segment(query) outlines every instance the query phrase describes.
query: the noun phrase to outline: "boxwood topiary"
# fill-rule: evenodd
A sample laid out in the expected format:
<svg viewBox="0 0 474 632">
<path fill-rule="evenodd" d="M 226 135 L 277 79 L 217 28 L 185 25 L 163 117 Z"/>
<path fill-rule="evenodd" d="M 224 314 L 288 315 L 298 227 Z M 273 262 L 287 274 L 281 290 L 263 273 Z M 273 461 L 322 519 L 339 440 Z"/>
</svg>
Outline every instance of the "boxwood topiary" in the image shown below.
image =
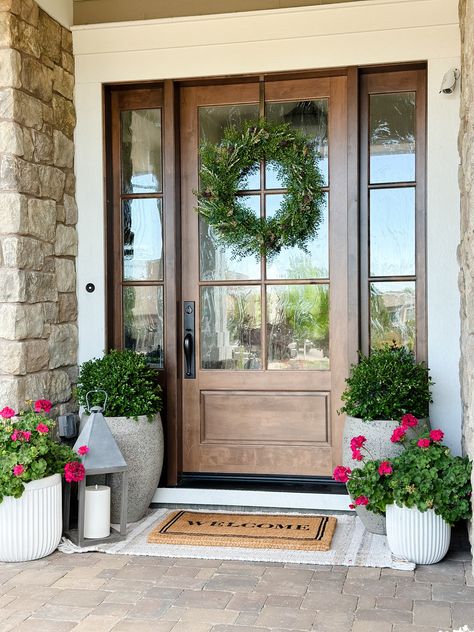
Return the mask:
<svg viewBox="0 0 474 632">
<path fill-rule="evenodd" d="M 347 387 L 341 397 L 344 403 L 339 412 L 368 421 L 379 419 L 392 420 L 399 420 L 405 413 L 411 413 L 419 418 L 427 418 L 429 411 L 429 404 L 432 400 L 430 388 L 433 383 L 429 375 L 429 370 L 424 362 L 416 362 L 412 353 L 407 348 L 385 345 L 379 349 L 375 350 L 368 356 L 361 354 L 359 364 L 352 365 L 350 377 L 346 379 Z"/>
<path fill-rule="evenodd" d="M 77 397 L 80 405 L 87 407 L 86 398 L 88 392 L 98 389 L 106 391 L 108 398 L 105 414 L 109 416 L 122 416 L 136 419 L 140 415 L 146 415 L 151 420 L 156 413 L 161 409 L 162 399 L 160 394 L 162 389 L 157 382 L 156 372 L 147 365 L 145 356 L 129 350 L 112 350 L 101 358 L 95 358 L 82 364 L 80 368 L 77 390 Z M 103 405 L 104 397 L 102 393 L 93 393 L 89 398 L 90 405 Z"/>
</svg>

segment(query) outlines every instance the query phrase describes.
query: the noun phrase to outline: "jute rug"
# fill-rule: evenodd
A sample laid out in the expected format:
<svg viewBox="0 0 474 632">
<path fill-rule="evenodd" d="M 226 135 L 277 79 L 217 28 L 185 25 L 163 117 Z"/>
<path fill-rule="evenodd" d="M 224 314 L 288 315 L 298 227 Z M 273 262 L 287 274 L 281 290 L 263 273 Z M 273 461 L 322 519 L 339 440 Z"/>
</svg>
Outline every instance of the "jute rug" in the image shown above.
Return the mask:
<svg viewBox="0 0 474 632">
<path fill-rule="evenodd" d="M 338 519 L 331 516 L 308 515 L 302 516 L 295 515 L 214 513 L 188 511 L 175 511 L 155 527 L 148 536 L 148 542 L 154 544 L 176 544 L 180 545 L 258 548 L 271 549 L 289 549 L 313 551 L 328 551 L 331 547 L 331 543 Z"/>
<path fill-rule="evenodd" d="M 330 551 L 289 550 L 265 548 L 178 545 L 174 544 L 152 544 L 148 542 L 148 536 L 152 530 L 172 513 L 169 509 L 152 510 L 141 522 L 128 525 L 128 534 L 126 540 L 116 543 L 81 548 L 64 538 L 58 548 L 64 553 L 78 553 L 96 551 L 112 554 L 182 558 L 274 562 L 281 563 L 380 567 L 394 568 L 404 570 L 412 570 L 416 565 L 405 561 L 393 558 L 388 546 L 386 537 L 368 533 L 355 515 L 341 514 L 337 515 L 337 524 Z"/>
</svg>

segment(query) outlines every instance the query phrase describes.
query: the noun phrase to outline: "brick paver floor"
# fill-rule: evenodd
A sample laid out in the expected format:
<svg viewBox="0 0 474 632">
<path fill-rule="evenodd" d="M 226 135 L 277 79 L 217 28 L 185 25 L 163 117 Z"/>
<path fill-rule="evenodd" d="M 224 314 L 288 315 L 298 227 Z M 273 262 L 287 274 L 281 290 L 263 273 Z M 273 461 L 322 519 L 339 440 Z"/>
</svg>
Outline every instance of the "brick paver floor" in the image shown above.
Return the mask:
<svg viewBox="0 0 474 632">
<path fill-rule="evenodd" d="M 474 579 L 472 575 L 470 553 L 464 548 L 449 554 L 443 562 L 430 566 L 419 566 L 413 573 L 388 569 L 259 563 L 149 557 L 116 556 L 97 553 L 67 555 L 57 552 L 43 560 L 20 564 L 0 564 L 0 632 L 12 630 L 42 632 L 58 631 L 101 632 L 112 630 L 118 632 L 275 632 L 315 630 L 321 632 L 433 632 L 446 631 L 468 625 L 474 632 Z"/>
</svg>

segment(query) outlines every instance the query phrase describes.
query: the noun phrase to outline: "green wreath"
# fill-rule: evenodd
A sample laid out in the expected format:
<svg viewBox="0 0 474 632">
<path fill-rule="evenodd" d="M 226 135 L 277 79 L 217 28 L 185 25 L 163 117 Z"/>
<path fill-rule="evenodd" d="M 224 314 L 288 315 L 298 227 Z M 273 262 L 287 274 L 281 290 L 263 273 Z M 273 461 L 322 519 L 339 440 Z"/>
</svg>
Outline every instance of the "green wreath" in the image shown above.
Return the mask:
<svg viewBox="0 0 474 632">
<path fill-rule="evenodd" d="M 231 249 L 232 256 L 239 258 L 249 255 L 272 257 L 286 247 L 298 246 L 307 252 L 309 243 L 315 234 L 321 222 L 324 204 L 323 179 L 317 164 L 314 142 L 303 134 L 292 129 L 289 125 L 260 120 L 244 122 L 240 127 L 232 126 L 226 128 L 221 141 L 217 144 L 206 142 L 200 147 L 200 190 L 194 192 L 198 200 L 197 212 L 215 231 L 219 239 Z M 263 159 L 274 165 L 286 191 L 281 206 L 272 218 L 257 217 L 251 209 L 246 206 L 244 197 L 236 194 L 245 188 L 249 175 L 254 174 Z"/>
</svg>

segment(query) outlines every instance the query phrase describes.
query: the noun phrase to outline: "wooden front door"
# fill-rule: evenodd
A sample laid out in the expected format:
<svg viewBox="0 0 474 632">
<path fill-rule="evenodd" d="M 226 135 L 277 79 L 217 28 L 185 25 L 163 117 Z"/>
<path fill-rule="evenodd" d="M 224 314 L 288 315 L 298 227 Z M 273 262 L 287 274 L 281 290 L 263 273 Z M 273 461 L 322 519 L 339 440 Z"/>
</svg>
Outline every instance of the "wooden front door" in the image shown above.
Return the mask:
<svg viewBox="0 0 474 632">
<path fill-rule="evenodd" d="M 182 425 L 182 472 L 263 475 L 329 476 L 340 455 L 342 420 L 337 413 L 348 365 L 348 328 L 350 323 L 348 301 L 347 125 L 347 77 L 342 75 L 329 77 L 259 81 L 236 84 L 187 86 L 180 90 L 182 236 L 182 286 L 183 328 L 181 344 L 189 344 L 189 366 L 183 352 Z M 198 152 L 201 140 L 218 141 L 226 125 L 264 115 L 271 120 L 288 122 L 315 138 L 320 155 L 319 165 L 326 182 L 326 216 L 307 254 L 297 248 L 283 252 L 271 260 L 233 259 L 195 212 L 199 165 Z M 243 194 L 256 213 L 268 217 L 278 209 L 284 192 L 272 165 L 261 164 L 259 174 L 251 179 Z"/>
</svg>

